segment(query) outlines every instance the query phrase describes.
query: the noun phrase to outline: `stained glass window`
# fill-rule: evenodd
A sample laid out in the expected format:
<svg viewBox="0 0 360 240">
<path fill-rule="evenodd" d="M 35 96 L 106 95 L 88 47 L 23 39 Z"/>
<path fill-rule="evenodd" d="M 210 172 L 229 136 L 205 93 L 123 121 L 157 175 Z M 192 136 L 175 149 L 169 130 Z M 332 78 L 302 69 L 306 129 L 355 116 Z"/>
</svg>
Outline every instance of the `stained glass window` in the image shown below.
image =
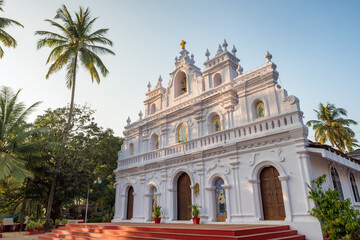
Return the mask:
<svg viewBox="0 0 360 240">
<path fill-rule="evenodd" d="M 218 216 L 226 217 L 227 214 L 226 209 L 226 200 L 225 189 L 221 186 L 225 183 L 224 182 L 222 178 L 218 178 L 215 183 L 215 193 L 217 216 L 220 217 Z"/>
<path fill-rule="evenodd" d="M 354 196 L 355 200 L 355 202 L 360 202 L 360 198 L 358 190 L 355 179 L 352 173 L 350 173 L 350 180 Z"/>
<path fill-rule="evenodd" d="M 134 145 L 131 143 L 129 146 L 130 154 L 133 155 L 134 155 Z"/>
<path fill-rule="evenodd" d="M 155 149 L 159 149 L 159 136 L 157 136 L 156 139 L 155 145 Z"/>
<path fill-rule="evenodd" d="M 334 188 L 339 191 L 339 198 L 340 200 L 344 200 L 344 198 L 341 184 L 339 176 L 337 170 L 333 167 L 331 167 L 331 175 L 333 183 Z"/>
<path fill-rule="evenodd" d="M 220 117 L 218 116 L 216 116 L 213 121 L 214 127 L 214 132 L 222 131 L 221 130 L 221 124 Z"/>
<path fill-rule="evenodd" d="M 181 124 L 178 128 L 178 142 L 181 143 L 187 141 L 187 128 L 185 124 Z"/>
<path fill-rule="evenodd" d="M 257 118 L 263 117 L 265 116 L 265 112 L 264 103 L 261 101 L 257 103 L 256 106 L 256 110 Z"/>
</svg>

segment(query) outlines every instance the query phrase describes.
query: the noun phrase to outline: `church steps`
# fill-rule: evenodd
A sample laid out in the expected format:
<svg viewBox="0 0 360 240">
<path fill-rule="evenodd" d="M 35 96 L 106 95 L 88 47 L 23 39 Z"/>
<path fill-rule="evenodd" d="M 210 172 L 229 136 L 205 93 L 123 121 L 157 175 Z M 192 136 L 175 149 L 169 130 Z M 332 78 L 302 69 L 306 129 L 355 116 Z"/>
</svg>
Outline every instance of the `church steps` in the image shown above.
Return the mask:
<svg viewBox="0 0 360 240">
<path fill-rule="evenodd" d="M 69 224 L 64 227 L 54 230 L 44 236 L 39 236 L 39 239 L 48 240 L 62 239 L 79 240 L 103 240 L 107 239 L 120 240 L 155 239 L 192 240 L 217 240 L 221 239 L 228 240 L 265 240 L 269 239 L 288 240 L 302 240 L 306 237 L 298 235 L 296 230 L 290 230 L 288 225 L 278 226 L 244 225 L 219 225 L 215 224 L 203 225 L 199 225 L 177 224 L 175 227 L 170 224 L 163 224 L 159 225 L 147 224 L 140 225 L 135 224 L 115 225 L 75 224 Z"/>
<path fill-rule="evenodd" d="M 305 236 L 303 235 L 297 235 L 293 236 L 284 237 L 269 239 L 270 240 L 305 240 Z"/>
<path fill-rule="evenodd" d="M 288 225 L 275 226 L 257 225 L 232 225 L 235 228 L 239 228 L 239 226 L 244 229 L 232 229 L 223 225 L 214 225 L 216 224 L 206 225 L 211 227 L 205 229 L 201 229 L 202 225 L 197 225 L 201 227 L 192 227 L 195 225 L 189 225 L 193 228 L 189 228 L 186 224 L 183 228 L 177 228 L 170 225 L 162 225 L 164 224 L 154 226 L 148 225 L 146 227 L 142 226 L 97 226 L 89 224 L 88 225 L 84 224 L 67 224 L 66 227 L 61 227 L 57 230 L 65 230 L 78 231 L 98 233 L 111 233 L 114 231 L 141 231 L 162 232 L 183 233 L 198 234 L 215 235 L 238 236 L 252 234 L 267 232 L 276 231 L 288 230 L 290 229 Z"/>
</svg>

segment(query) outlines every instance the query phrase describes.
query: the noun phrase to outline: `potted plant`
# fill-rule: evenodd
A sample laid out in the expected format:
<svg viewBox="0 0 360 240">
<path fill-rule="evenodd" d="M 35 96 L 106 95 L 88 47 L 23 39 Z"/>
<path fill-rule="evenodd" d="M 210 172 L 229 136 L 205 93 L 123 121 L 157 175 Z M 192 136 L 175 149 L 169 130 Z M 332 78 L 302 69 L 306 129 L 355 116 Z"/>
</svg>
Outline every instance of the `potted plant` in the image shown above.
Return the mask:
<svg viewBox="0 0 360 240">
<path fill-rule="evenodd" d="M 360 212 L 352 207 L 350 199 L 342 200 L 339 199 L 339 193 L 337 190 L 329 189 L 325 191 L 321 186 L 325 182 L 326 174 L 325 174 L 313 180 L 313 183 L 316 185 L 313 188 L 308 185 L 309 189 L 309 198 L 314 200 L 316 205 L 309 213 L 316 218 L 321 222 L 324 239 L 338 240 L 347 239 L 360 239 L 360 231 L 359 233 L 360 225 Z"/>
<path fill-rule="evenodd" d="M 58 228 L 60 224 L 60 219 L 56 219 L 55 222 L 55 228 Z"/>
<path fill-rule="evenodd" d="M 160 217 L 162 213 L 161 210 L 161 206 L 154 206 L 153 209 L 153 214 L 155 222 L 156 223 L 160 223 L 161 221 L 161 217 Z"/>
<path fill-rule="evenodd" d="M 199 224 L 200 222 L 199 213 L 200 215 L 200 210 L 201 206 L 196 204 L 195 205 L 191 205 L 187 207 L 190 208 L 191 208 L 191 214 L 193 217 L 193 224 Z"/>
<path fill-rule="evenodd" d="M 60 226 L 61 225 L 65 225 L 69 222 L 68 221 L 67 219 L 62 219 L 61 222 Z"/>
<path fill-rule="evenodd" d="M 33 232 L 35 227 L 36 227 L 36 223 L 33 221 L 29 221 L 27 224 L 27 231 L 29 232 Z"/>
</svg>

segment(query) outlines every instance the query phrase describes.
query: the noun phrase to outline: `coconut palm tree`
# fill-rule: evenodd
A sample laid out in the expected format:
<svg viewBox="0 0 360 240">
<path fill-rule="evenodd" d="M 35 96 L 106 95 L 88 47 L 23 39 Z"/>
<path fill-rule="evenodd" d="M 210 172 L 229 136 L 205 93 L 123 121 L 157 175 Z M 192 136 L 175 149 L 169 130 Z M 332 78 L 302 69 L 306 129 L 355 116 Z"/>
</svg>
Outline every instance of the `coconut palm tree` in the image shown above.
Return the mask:
<svg viewBox="0 0 360 240">
<path fill-rule="evenodd" d="M 75 20 L 73 18 L 64 4 L 62 8 L 58 9 L 54 20 L 46 19 L 49 23 L 59 31 L 59 33 L 44 31 L 37 31 L 35 34 L 43 37 L 37 43 L 37 48 L 48 47 L 53 48 L 47 60 L 47 63 L 52 62 L 46 77 L 48 79 L 50 75 L 66 67 L 66 84 L 68 88 L 72 90 L 70 106 L 70 110 L 67 127 L 64 133 L 64 140 L 66 141 L 70 127 L 75 94 L 76 76 L 78 66 L 82 65 L 90 74 L 92 82 L 100 83 L 100 76 L 98 69 L 100 70 L 101 74 L 105 77 L 109 72 L 104 64 L 98 54 L 110 54 L 115 55 L 113 51 L 100 45 L 107 45 L 112 46 L 112 41 L 104 37 L 109 29 L 101 29 L 91 32 L 93 25 L 97 18 L 91 18 L 89 7 L 85 10 L 80 6 L 79 11 L 75 13 Z M 60 20 L 62 24 L 55 21 Z"/>
<path fill-rule="evenodd" d="M 37 102 L 27 108 L 26 108 L 24 103 L 18 101 L 18 96 L 21 90 L 14 93 L 11 88 L 6 87 L 2 87 L 0 91 L 0 180 L 4 180 L 6 178 L 11 176 L 14 181 L 23 181 L 25 178 L 33 176 L 25 167 L 26 161 L 20 158 L 24 153 L 28 153 L 33 150 L 33 145 L 27 141 L 29 136 L 36 130 L 31 129 L 31 124 L 27 124 L 25 121 L 28 116 L 40 102 Z"/>
<path fill-rule="evenodd" d="M 89 72 L 91 77 L 92 82 L 100 83 L 100 75 L 98 71 L 105 77 L 109 72 L 104 64 L 98 54 L 110 54 L 115 55 L 114 52 L 103 46 L 112 46 L 112 41 L 104 37 L 109 29 L 100 29 L 92 32 L 93 25 L 97 18 L 91 18 L 89 7 L 84 10 L 81 6 L 78 12 L 75 12 L 75 18 L 72 17 L 64 4 L 57 12 L 53 20 L 47 19 L 45 20 L 58 30 L 58 32 L 42 31 L 37 31 L 35 34 L 43 37 L 37 43 L 37 48 L 51 47 L 52 49 L 46 63 L 52 62 L 47 74 L 46 78 L 65 67 L 66 71 L 66 84 L 68 88 L 72 90 L 69 115 L 66 128 L 63 135 L 64 144 L 66 144 L 71 126 L 75 92 L 76 79 L 76 75 L 79 65 Z M 50 191 L 47 209 L 45 229 L 49 228 L 49 222 L 56 183 L 57 173 L 54 174 Z M 61 163 L 61 159 L 57 161 L 57 168 L 60 169 Z M 58 19 L 60 23 L 56 21 Z"/>
<path fill-rule="evenodd" d="M 342 108 L 336 108 L 334 104 L 327 103 L 326 105 L 320 103 L 318 110 L 313 109 L 317 114 L 318 120 L 310 120 L 305 124 L 310 127 L 312 126 L 315 131 L 315 140 L 323 144 L 329 141 L 332 146 L 337 148 L 343 152 L 348 151 L 353 151 L 353 148 L 359 146 L 357 143 L 358 141 L 354 138 L 355 134 L 349 126 L 352 124 L 357 125 L 357 122 L 351 119 L 345 119 L 340 116 L 347 116 L 347 111 Z"/>
<path fill-rule="evenodd" d="M 15 48 L 17 45 L 17 41 L 3 29 L 6 27 L 15 25 L 23 27 L 20 23 L 14 20 L 9 19 L 0 17 L 0 41 L 7 47 L 11 47 Z M 0 11 L 4 12 L 3 11 L 2 7 L 4 3 L 4 1 L 2 0 L 0 0 Z M 0 58 L 2 58 L 4 54 L 4 52 L 2 48 L 0 46 Z"/>
</svg>

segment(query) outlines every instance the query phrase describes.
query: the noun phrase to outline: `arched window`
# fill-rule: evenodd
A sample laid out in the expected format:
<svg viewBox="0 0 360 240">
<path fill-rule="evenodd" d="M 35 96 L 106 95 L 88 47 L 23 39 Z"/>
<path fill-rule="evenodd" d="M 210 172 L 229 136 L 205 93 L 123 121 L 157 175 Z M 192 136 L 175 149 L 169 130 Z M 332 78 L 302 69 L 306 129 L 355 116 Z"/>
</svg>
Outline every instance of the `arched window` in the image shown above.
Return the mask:
<svg viewBox="0 0 360 240">
<path fill-rule="evenodd" d="M 344 200 L 343 192 L 342 189 L 340 180 L 337 170 L 336 171 L 335 167 L 331 167 L 331 175 L 333 183 L 334 188 L 337 190 L 338 190 L 339 194 L 339 198 L 340 200 Z"/>
<path fill-rule="evenodd" d="M 220 85 L 221 85 L 222 81 L 221 74 L 217 73 L 216 73 L 214 77 L 214 87 L 216 87 Z"/>
<path fill-rule="evenodd" d="M 264 103 L 261 101 L 259 101 L 256 105 L 256 117 L 259 118 L 264 117 L 265 115 L 265 110 Z"/>
<path fill-rule="evenodd" d="M 134 144 L 132 143 L 129 144 L 129 149 L 130 155 L 134 155 Z"/>
<path fill-rule="evenodd" d="M 354 196 L 355 202 L 360 202 L 360 198 L 358 190 L 354 176 L 351 172 L 350 175 L 350 180 Z"/>
<path fill-rule="evenodd" d="M 151 150 L 154 150 L 159 149 L 159 136 L 157 134 L 153 134 L 151 137 L 151 141 L 150 142 L 151 146 Z"/>
<path fill-rule="evenodd" d="M 157 201 L 157 189 L 154 185 L 151 192 L 152 196 L 151 204 L 152 212 L 152 216 L 155 208 L 156 207 L 158 206 Z"/>
<path fill-rule="evenodd" d="M 178 128 L 178 141 L 179 143 L 186 142 L 187 140 L 187 126 L 185 124 L 181 124 Z"/>
<path fill-rule="evenodd" d="M 177 76 L 176 78 L 175 85 L 175 97 L 177 97 L 187 92 L 188 91 L 187 86 L 187 78 L 185 72 L 180 71 Z"/>
<path fill-rule="evenodd" d="M 222 178 L 218 178 L 215 182 L 215 192 L 216 210 L 216 217 L 218 222 L 223 222 L 225 221 L 227 216 L 226 207 L 226 198 L 225 189 L 221 186 L 224 185 L 224 182 Z"/>
<path fill-rule="evenodd" d="M 150 108 L 150 114 L 154 114 L 156 111 L 156 105 L 157 104 L 153 103 Z"/>
<path fill-rule="evenodd" d="M 215 132 L 221 131 L 221 123 L 220 118 L 217 114 L 213 119 L 213 123 L 214 131 Z"/>
</svg>

